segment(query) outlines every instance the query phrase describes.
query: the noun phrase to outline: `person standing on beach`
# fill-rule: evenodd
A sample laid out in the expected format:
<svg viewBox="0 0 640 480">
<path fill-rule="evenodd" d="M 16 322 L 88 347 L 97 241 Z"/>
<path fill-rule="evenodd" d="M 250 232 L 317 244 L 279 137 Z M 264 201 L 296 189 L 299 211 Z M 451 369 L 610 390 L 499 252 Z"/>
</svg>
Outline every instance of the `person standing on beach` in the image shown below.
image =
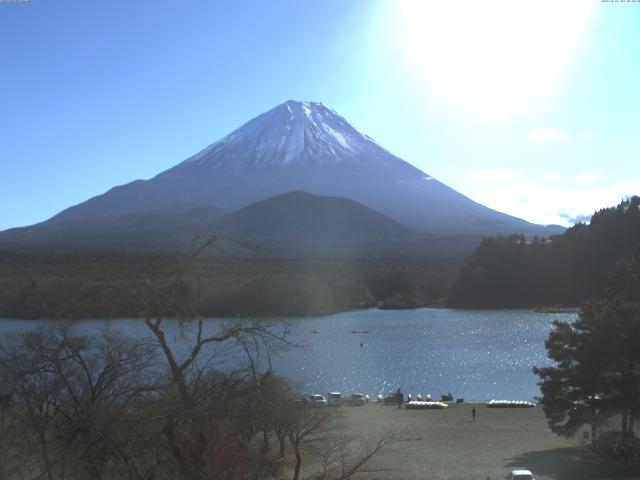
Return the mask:
<svg viewBox="0 0 640 480">
<path fill-rule="evenodd" d="M 472 408 L 472 421 L 476 422 L 475 421 L 476 417 L 476 409 L 474 405 Z"/>
</svg>

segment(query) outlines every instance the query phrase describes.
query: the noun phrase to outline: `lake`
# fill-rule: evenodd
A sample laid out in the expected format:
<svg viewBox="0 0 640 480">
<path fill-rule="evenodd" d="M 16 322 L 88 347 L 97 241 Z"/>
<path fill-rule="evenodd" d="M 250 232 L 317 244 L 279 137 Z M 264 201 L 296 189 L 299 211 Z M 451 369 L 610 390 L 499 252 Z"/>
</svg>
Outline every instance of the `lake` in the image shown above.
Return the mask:
<svg viewBox="0 0 640 480">
<path fill-rule="evenodd" d="M 372 396 L 393 391 L 399 387 L 406 393 L 431 393 L 434 398 L 448 392 L 467 400 L 510 399 L 532 399 L 539 394 L 536 377 L 532 373 L 532 367 L 549 365 L 544 344 L 554 320 L 573 320 L 578 316 L 574 313 L 536 313 L 529 310 L 508 310 L 488 311 L 439 309 L 387 310 L 370 309 L 317 317 L 307 317 L 286 319 L 293 341 L 306 346 L 282 353 L 273 359 L 274 371 L 285 376 L 307 393 L 324 393 L 336 390 L 344 393 L 361 392 Z M 146 327 L 140 319 L 118 319 L 114 320 L 82 320 L 79 327 L 86 332 L 95 332 L 106 326 L 134 336 L 147 335 Z M 40 323 L 15 320 L 0 320 L 0 333 L 25 330 Z M 218 325 L 219 319 L 209 319 L 209 326 Z"/>
</svg>

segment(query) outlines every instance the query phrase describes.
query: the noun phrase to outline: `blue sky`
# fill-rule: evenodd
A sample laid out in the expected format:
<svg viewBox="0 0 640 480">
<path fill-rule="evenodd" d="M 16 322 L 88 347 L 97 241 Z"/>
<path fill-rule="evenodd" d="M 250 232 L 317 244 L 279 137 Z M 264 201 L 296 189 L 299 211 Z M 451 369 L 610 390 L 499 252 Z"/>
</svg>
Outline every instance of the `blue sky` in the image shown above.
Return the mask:
<svg viewBox="0 0 640 480">
<path fill-rule="evenodd" d="M 500 0 L 441 2 L 352 0 L 189 2 L 114 1 L 104 2 L 31 0 L 0 3 L 0 229 L 35 223 L 116 185 L 150 177 L 190 156 L 251 118 L 288 99 L 323 101 L 389 150 L 466 195 L 489 206 L 539 223 L 568 223 L 640 190 L 640 4 L 583 0 L 514 2 Z"/>
</svg>

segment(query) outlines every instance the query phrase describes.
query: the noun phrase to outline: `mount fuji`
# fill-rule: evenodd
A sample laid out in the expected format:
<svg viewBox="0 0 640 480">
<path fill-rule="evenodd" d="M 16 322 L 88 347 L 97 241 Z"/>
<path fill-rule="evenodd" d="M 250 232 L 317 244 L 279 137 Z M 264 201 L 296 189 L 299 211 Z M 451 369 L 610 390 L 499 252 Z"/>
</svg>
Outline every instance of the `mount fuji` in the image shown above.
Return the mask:
<svg viewBox="0 0 640 480">
<path fill-rule="evenodd" d="M 261 201 L 290 192 L 301 192 L 324 197 L 338 197 L 356 202 L 384 216 L 403 227 L 420 234 L 481 236 L 518 233 L 545 236 L 561 233 L 563 227 L 553 226 L 545 227 L 493 210 L 475 202 L 386 150 L 323 103 L 288 101 L 258 116 L 193 156 L 148 180 L 138 180 L 117 187 L 61 212 L 45 222 L 28 228 L 32 238 L 38 236 L 38 231 L 75 231 L 116 222 L 119 226 L 118 234 L 127 234 L 122 222 L 135 230 L 137 219 L 142 219 L 140 228 L 151 222 L 157 230 L 167 218 L 179 218 L 183 224 L 193 221 L 209 221 Z M 18 233 L 26 229 L 14 229 L 0 235 L 0 240 L 9 233 L 14 240 L 27 238 Z"/>
</svg>

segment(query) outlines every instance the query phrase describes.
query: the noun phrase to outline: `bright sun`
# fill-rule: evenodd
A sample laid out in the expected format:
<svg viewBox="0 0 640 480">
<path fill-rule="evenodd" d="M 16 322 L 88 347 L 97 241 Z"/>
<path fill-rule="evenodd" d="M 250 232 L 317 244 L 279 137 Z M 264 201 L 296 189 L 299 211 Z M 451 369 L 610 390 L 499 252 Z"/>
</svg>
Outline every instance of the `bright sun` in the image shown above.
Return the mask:
<svg viewBox="0 0 640 480">
<path fill-rule="evenodd" d="M 548 96 L 567 72 L 571 60 L 592 17 L 595 3 L 587 0 L 542 0 L 528 1 L 506 0 L 437 1 L 423 0 L 404 0 L 401 4 L 404 50 L 412 69 L 430 86 L 451 99 L 461 108 L 474 115 L 496 117 L 507 117 L 519 113 Z"/>
</svg>

